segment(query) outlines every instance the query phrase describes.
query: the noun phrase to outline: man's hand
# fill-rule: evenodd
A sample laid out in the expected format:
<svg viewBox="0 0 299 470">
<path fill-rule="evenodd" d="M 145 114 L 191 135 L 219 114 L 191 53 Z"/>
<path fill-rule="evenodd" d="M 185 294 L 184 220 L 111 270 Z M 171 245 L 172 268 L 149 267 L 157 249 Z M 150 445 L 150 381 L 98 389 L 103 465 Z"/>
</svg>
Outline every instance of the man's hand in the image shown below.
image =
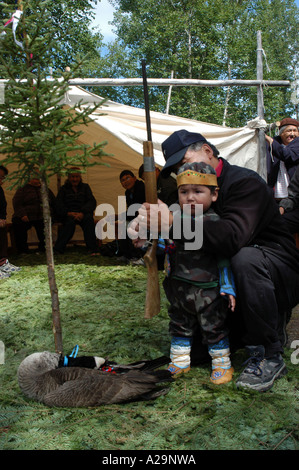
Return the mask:
<svg viewBox="0 0 299 470">
<path fill-rule="evenodd" d="M 143 246 L 148 237 L 147 235 L 149 231 L 150 238 L 157 238 L 160 233 L 163 238 L 168 238 L 169 227 L 172 225 L 173 217 L 166 204 L 159 200 L 157 204 L 144 203 L 140 208 L 138 212 L 138 216 L 130 223 L 127 231 L 129 236 L 133 241 L 134 246 L 138 247 Z"/>
<path fill-rule="evenodd" d="M 83 219 L 84 215 L 82 212 L 68 212 L 67 215 L 75 219 L 76 220 L 81 221 Z"/>
</svg>

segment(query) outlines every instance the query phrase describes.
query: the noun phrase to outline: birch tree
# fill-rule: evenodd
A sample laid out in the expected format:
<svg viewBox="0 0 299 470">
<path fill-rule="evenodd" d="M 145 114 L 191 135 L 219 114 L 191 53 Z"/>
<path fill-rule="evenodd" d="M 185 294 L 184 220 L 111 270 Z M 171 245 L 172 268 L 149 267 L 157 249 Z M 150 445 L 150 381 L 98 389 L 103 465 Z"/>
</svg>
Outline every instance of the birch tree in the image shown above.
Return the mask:
<svg viewBox="0 0 299 470">
<path fill-rule="evenodd" d="M 202 0 L 111 0 L 116 10 L 113 22 L 117 36 L 117 41 L 107 58 L 113 66 L 111 77 L 116 69 L 119 77 L 141 77 L 141 59 L 145 59 L 148 66 L 148 78 L 170 78 L 171 74 L 176 78 L 190 78 L 207 80 L 236 79 L 256 80 L 257 30 L 262 32 L 264 59 L 264 78 L 271 80 L 294 80 L 297 72 L 298 77 L 298 9 L 295 0 Z M 169 107 L 169 113 L 222 125 L 224 117 L 227 126 L 241 126 L 256 116 L 257 104 L 257 95 L 255 87 L 231 87 L 229 91 L 222 88 L 193 88 L 173 87 Z M 270 123 L 295 111 L 291 100 L 291 90 L 284 88 L 266 88 L 264 92 L 265 108 L 265 117 Z M 142 106 L 142 95 L 139 90 L 130 88 L 124 91 L 107 90 L 111 99 L 120 98 L 126 103 Z M 168 93 L 167 89 L 151 87 L 149 91 L 152 109 L 163 112 L 166 108 Z"/>
</svg>

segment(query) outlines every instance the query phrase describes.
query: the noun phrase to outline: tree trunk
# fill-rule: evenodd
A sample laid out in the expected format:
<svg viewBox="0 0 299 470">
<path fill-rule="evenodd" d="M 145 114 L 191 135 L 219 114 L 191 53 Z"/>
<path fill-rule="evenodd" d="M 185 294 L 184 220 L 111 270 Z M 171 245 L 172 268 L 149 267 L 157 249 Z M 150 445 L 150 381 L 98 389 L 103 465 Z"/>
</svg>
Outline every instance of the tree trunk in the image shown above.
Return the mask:
<svg viewBox="0 0 299 470">
<path fill-rule="evenodd" d="M 60 309 L 59 304 L 58 289 L 56 284 L 53 252 L 52 233 L 52 229 L 51 214 L 49 202 L 48 189 L 46 181 L 41 177 L 41 192 L 43 208 L 44 229 L 45 237 L 46 253 L 48 273 L 48 277 L 51 296 L 52 304 L 52 311 L 53 329 L 55 345 L 55 351 L 58 353 L 63 353 L 62 334 L 60 319 Z"/>
<path fill-rule="evenodd" d="M 225 105 L 224 109 L 223 120 L 222 124 L 225 128 L 228 114 L 228 110 L 230 95 L 231 88 L 229 86 L 226 91 Z M 231 79 L 231 71 L 230 60 L 228 57 L 228 79 Z"/>
<path fill-rule="evenodd" d="M 169 114 L 170 103 L 172 90 L 172 86 L 169 86 L 168 96 L 167 101 L 166 110 L 166 114 Z M 171 79 L 173 79 L 174 73 L 173 69 L 171 72 Z"/>
</svg>

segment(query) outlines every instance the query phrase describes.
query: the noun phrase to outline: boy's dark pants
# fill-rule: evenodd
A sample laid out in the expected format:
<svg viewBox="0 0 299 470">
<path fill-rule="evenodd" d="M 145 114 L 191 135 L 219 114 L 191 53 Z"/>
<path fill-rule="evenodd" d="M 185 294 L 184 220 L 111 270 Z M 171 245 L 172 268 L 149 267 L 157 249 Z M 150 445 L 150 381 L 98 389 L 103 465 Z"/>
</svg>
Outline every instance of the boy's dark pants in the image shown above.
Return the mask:
<svg viewBox="0 0 299 470">
<path fill-rule="evenodd" d="M 204 289 L 189 283 L 166 277 L 163 283 L 163 285 L 167 298 L 170 303 L 168 311 L 170 318 L 169 331 L 172 336 L 193 337 L 193 343 L 192 348 L 196 347 L 195 340 L 206 345 L 215 344 L 228 335 L 229 331 L 227 326 L 228 306 L 226 299 L 219 294 L 219 287 Z"/>
</svg>

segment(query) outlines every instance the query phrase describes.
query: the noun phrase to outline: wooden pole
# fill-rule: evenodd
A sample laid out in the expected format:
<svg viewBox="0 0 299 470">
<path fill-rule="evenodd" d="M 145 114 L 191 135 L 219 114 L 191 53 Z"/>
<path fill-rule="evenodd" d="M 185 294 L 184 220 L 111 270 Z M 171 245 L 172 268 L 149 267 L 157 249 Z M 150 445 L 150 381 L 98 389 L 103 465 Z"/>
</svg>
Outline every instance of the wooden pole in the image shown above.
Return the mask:
<svg viewBox="0 0 299 470">
<path fill-rule="evenodd" d="M 291 86 L 291 82 L 288 80 L 240 80 L 210 80 L 188 79 L 168 79 L 148 78 L 147 81 L 148 86 L 163 86 L 167 87 L 172 86 L 187 86 L 210 87 L 237 86 L 252 86 L 254 87 L 262 85 L 278 87 L 287 87 Z M 79 86 L 143 86 L 143 81 L 139 78 L 113 79 L 112 78 L 76 78 L 68 80 L 70 85 Z"/>
<path fill-rule="evenodd" d="M 164 79 L 148 78 L 148 86 L 180 87 L 181 86 L 210 87 L 242 86 L 247 87 L 267 86 L 272 87 L 291 87 L 291 81 L 287 80 L 234 80 L 236 79 L 228 80 L 208 80 L 186 79 Z M 136 78 L 126 78 L 122 79 L 108 78 L 73 78 L 68 81 L 71 86 L 96 86 L 100 87 L 113 86 L 143 86 L 143 82 L 142 79 Z M 9 81 L 5 79 L 0 79 L 0 84 L 4 85 Z M 55 80 L 48 77 L 48 81 Z M 24 80 L 20 80 L 22 83 Z"/>
<path fill-rule="evenodd" d="M 157 204 L 157 183 L 151 131 L 150 113 L 148 93 L 145 61 L 142 61 L 143 84 L 147 132 L 147 141 L 143 141 L 143 154 L 145 189 L 146 202 L 153 204 Z M 158 314 L 160 310 L 160 296 L 159 277 L 156 253 L 157 249 L 157 239 L 152 239 L 152 245 L 147 250 L 144 256 L 144 260 L 147 270 L 147 283 L 145 307 L 145 311 L 144 318 L 149 319 Z"/>
<path fill-rule="evenodd" d="M 258 172 L 262 178 L 267 179 L 266 162 L 266 148 L 265 131 L 261 127 L 258 131 Z M 262 46 L 261 31 L 257 31 L 257 80 L 263 83 L 263 63 L 262 52 L 263 54 Z M 260 119 L 264 119 L 264 107 L 263 90 L 263 86 L 261 83 L 257 88 L 257 114 Z"/>
</svg>

